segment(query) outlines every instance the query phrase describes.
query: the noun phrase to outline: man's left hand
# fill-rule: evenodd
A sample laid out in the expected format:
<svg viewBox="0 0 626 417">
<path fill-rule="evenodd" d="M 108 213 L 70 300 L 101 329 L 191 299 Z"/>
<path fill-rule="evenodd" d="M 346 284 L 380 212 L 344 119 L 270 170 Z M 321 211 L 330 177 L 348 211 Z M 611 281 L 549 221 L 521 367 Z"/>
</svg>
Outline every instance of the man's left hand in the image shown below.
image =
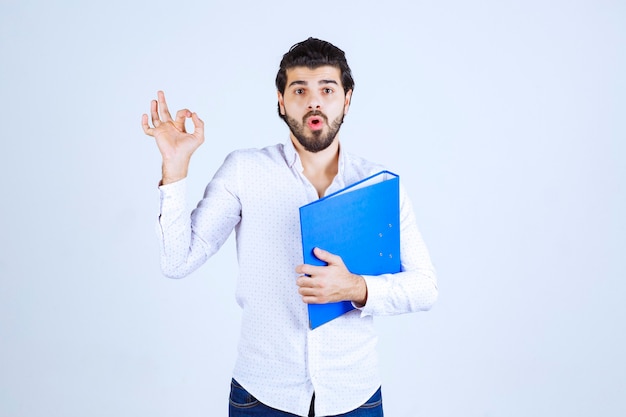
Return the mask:
<svg viewBox="0 0 626 417">
<path fill-rule="evenodd" d="M 307 264 L 300 265 L 296 268 L 296 272 L 300 274 L 296 282 L 299 288 L 299 292 L 304 302 L 308 304 L 322 304 L 347 300 L 353 302 L 357 305 L 364 306 L 367 300 L 367 287 L 364 278 L 359 275 L 353 274 L 348 270 L 340 256 L 331 253 L 315 247 L 314 253 L 317 258 L 327 263 L 327 266 L 315 266 Z"/>
</svg>

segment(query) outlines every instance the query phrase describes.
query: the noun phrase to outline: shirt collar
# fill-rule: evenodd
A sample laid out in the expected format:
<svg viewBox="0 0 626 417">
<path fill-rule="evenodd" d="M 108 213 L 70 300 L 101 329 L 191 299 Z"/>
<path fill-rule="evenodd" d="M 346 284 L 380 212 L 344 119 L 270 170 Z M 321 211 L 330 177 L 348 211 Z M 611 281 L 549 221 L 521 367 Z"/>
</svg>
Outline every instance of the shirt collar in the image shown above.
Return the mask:
<svg viewBox="0 0 626 417">
<path fill-rule="evenodd" d="M 339 147 L 338 170 L 337 174 L 324 194 L 327 195 L 346 187 L 346 180 L 345 176 L 346 172 L 345 170 L 347 155 L 340 142 Z M 303 175 L 303 167 L 301 161 L 293 143 L 290 137 L 283 147 L 285 160 L 287 164 L 291 169 L 296 171 Z"/>
<path fill-rule="evenodd" d="M 286 142 L 283 147 L 284 151 L 285 160 L 287 164 L 290 168 L 293 168 L 297 161 L 301 168 L 301 164 L 299 160 L 299 156 L 289 136 Z"/>
<path fill-rule="evenodd" d="M 286 163 L 292 169 L 297 163 L 297 167 L 302 171 L 302 165 L 298 154 L 293 143 L 289 137 L 283 146 L 285 159 Z M 343 151 L 343 147 L 340 142 L 339 145 L 338 174 L 337 176 L 342 178 L 343 174 L 345 165 L 345 152 Z"/>
</svg>

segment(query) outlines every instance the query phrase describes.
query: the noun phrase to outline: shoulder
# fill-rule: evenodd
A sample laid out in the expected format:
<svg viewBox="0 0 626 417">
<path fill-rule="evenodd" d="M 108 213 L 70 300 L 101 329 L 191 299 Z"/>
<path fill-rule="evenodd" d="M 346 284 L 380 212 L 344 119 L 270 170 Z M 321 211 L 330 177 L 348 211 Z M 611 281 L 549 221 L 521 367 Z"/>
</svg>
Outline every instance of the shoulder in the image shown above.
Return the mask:
<svg viewBox="0 0 626 417">
<path fill-rule="evenodd" d="M 283 153 L 283 144 L 277 144 L 261 148 L 252 148 L 238 149 L 233 151 L 228 154 L 225 161 L 233 163 L 243 163 L 241 162 L 250 163 L 275 162 L 279 161 L 284 158 Z"/>
<path fill-rule="evenodd" d="M 216 172 L 210 183 L 226 184 L 223 186 L 234 194 L 238 194 L 248 187 L 252 187 L 256 186 L 261 182 L 266 181 L 277 173 L 281 163 L 284 159 L 281 155 L 282 145 L 274 145 L 263 148 L 250 148 L 233 150 L 226 156 L 222 164 Z M 283 161 L 281 165 L 286 165 Z"/>
<path fill-rule="evenodd" d="M 344 167 L 347 175 L 358 180 L 365 178 L 387 169 L 384 165 L 374 162 L 355 154 L 348 152 L 344 152 Z"/>
<path fill-rule="evenodd" d="M 238 178 L 238 181 L 246 181 L 253 177 L 271 177 L 275 175 L 285 167 L 287 166 L 283 152 L 283 145 L 279 144 L 261 148 L 254 148 L 238 149 L 230 152 L 226 157 L 218 172 L 223 173 L 228 176 Z"/>
</svg>

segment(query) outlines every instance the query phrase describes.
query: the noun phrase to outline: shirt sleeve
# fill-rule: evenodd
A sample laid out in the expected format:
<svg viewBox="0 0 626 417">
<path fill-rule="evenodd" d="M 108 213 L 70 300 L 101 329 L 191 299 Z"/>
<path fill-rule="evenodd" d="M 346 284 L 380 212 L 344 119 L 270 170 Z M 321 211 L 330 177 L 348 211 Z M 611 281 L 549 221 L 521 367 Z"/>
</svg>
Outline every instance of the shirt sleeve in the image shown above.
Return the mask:
<svg viewBox="0 0 626 417">
<path fill-rule="evenodd" d="M 374 315 L 390 315 L 429 310 L 437 299 L 438 293 L 436 273 L 427 248 L 418 229 L 412 205 L 402 186 L 400 192 L 401 203 L 400 208 L 401 230 L 400 244 L 401 262 L 401 272 L 393 274 L 385 274 L 377 276 L 363 276 L 366 282 L 368 294 L 366 305 L 356 307 L 361 310 L 361 316 Z"/>
<path fill-rule="evenodd" d="M 172 278 L 181 278 L 187 276 L 199 267 L 222 246 L 240 219 L 241 207 L 237 194 L 237 165 L 231 153 L 206 188 L 203 198 L 189 216 L 186 206 L 186 179 L 159 187 L 160 195 L 160 213 L 157 226 L 157 231 L 160 242 L 161 268 L 165 276 Z"/>
</svg>

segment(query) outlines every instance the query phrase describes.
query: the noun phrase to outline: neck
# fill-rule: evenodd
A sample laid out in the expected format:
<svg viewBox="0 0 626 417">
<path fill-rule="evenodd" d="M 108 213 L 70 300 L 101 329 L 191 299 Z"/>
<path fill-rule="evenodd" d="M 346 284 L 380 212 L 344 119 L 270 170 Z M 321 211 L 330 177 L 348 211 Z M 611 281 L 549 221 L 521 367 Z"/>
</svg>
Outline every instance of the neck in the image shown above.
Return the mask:
<svg viewBox="0 0 626 417">
<path fill-rule="evenodd" d="M 324 195 L 325 191 L 332 182 L 338 171 L 339 149 L 339 137 L 337 136 L 331 145 L 327 148 L 321 151 L 314 153 L 305 150 L 294 137 L 291 138 L 295 148 L 299 155 L 303 168 L 303 173 L 308 180 L 314 185 L 320 197 Z"/>
</svg>

